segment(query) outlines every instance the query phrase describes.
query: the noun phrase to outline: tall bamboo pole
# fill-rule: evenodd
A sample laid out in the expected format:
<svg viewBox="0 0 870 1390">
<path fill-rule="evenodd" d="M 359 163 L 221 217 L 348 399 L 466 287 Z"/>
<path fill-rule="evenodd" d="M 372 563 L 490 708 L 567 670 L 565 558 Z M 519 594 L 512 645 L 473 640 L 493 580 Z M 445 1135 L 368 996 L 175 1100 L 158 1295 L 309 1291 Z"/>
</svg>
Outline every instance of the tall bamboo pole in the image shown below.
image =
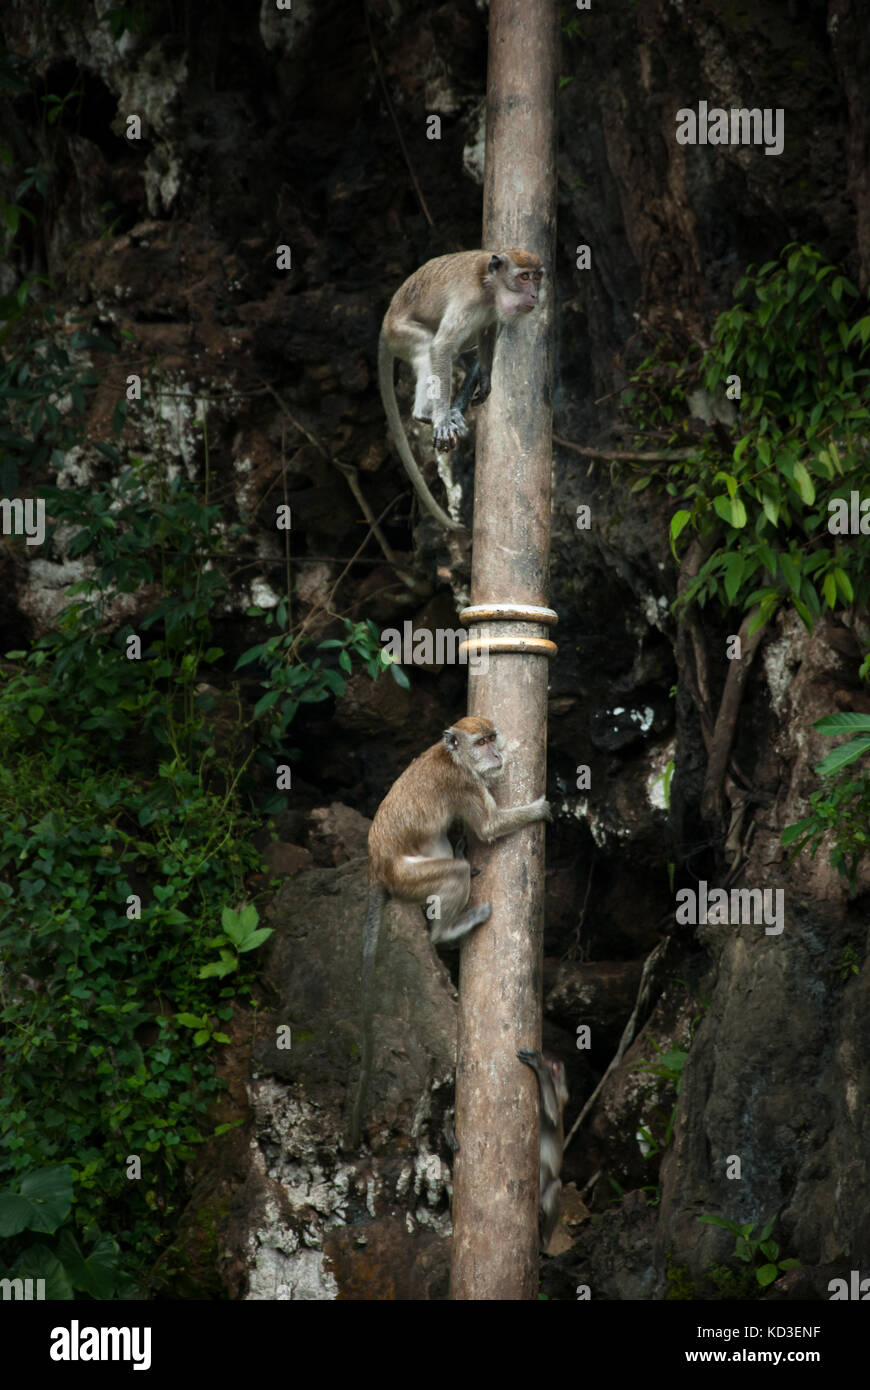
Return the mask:
<svg viewBox="0 0 870 1390">
<path fill-rule="evenodd" d="M 556 186 L 555 158 L 559 7 L 553 0 L 491 0 L 490 11 L 483 247 L 492 250 L 520 247 L 537 253 L 545 263 L 547 291 L 537 309 L 500 340 L 489 401 L 478 416 L 471 605 L 546 605 L 550 531 L 552 329 Z M 492 916 L 462 947 L 456 1104 L 457 1153 L 454 1186 L 451 1297 L 455 1299 L 534 1299 L 537 1291 L 538 1099 L 534 1075 L 516 1059 L 517 1047 L 540 1046 L 545 828 L 536 824 L 497 843 L 479 859 L 484 872 L 475 881 L 475 901 L 492 901 Z M 503 806 L 530 802 L 545 791 L 547 655 L 512 650 L 490 653 L 488 673 L 470 678 L 469 712 L 490 717 L 507 738 L 512 765 L 496 796 Z M 545 624 L 495 619 L 472 626 L 473 635 L 524 638 L 501 645 L 516 648 L 544 638 Z"/>
</svg>

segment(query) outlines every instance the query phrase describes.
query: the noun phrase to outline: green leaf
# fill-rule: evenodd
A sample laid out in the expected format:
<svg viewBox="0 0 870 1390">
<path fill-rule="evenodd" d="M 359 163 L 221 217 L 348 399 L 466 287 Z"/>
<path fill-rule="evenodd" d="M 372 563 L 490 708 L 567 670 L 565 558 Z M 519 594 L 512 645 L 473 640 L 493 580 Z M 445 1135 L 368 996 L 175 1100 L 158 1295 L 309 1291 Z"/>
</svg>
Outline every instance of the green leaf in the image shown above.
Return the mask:
<svg viewBox="0 0 870 1390">
<path fill-rule="evenodd" d="M 670 546 L 675 558 L 677 558 L 675 543 L 685 527 L 691 519 L 691 512 L 683 509 L 677 511 L 671 519 L 670 526 Z"/>
<path fill-rule="evenodd" d="M 225 950 L 220 950 L 221 960 L 217 962 L 213 962 L 201 968 L 196 977 L 200 979 L 211 978 L 223 978 L 238 969 L 238 962 L 234 955 Z"/>
<path fill-rule="evenodd" d="M 762 504 L 765 515 L 775 528 L 778 523 L 780 509 L 778 499 L 766 493 L 762 495 Z"/>
<path fill-rule="evenodd" d="M 238 944 L 255 929 L 259 920 L 259 914 L 257 909 L 253 904 L 248 904 L 238 911 L 228 907 L 223 908 L 221 915 L 221 924 L 230 940 Z"/>
<path fill-rule="evenodd" d="M 870 749 L 870 735 L 865 735 L 835 749 L 830 752 L 815 769 L 816 773 L 820 776 L 825 777 L 829 776 L 855 761 Z"/>
<path fill-rule="evenodd" d="M 72 1170 L 67 1164 L 30 1171 L 21 1179 L 18 1192 L 8 1189 L 0 1192 L 0 1237 L 14 1235 L 25 1229 L 48 1233 L 54 1232 L 64 1221 L 72 1205 L 73 1189 Z"/>
<path fill-rule="evenodd" d="M 817 731 L 826 735 L 835 735 L 848 732 L 870 732 L 870 715 L 858 712 L 849 711 L 845 712 L 837 712 L 823 716 L 811 726 Z"/>
<path fill-rule="evenodd" d="M 749 446 L 752 441 L 752 435 L 746 433 L 739 441 L 733 451 L 733 459 L 735 464 L 739 464 L 742 458 L 743 454 Z"/>
<path fill-rule="evenodd" d="M 815 499 L 815 488 L 805 467 L 802 463 L 796 461 L 793 472 L 793 481 L 803 501 L 808 505 L 812 505 Z"/>
<path fill-rule="evenodd" d="M 833 573 L 829 572 L 824 577 L 822 584 L 823 595 L 829 607 L 833 609 L 836 599 L 837 588 L 835 579 Z"/>
<path fill-rule="evenodd" d="M 813 628 L 813 617 L 811 612 L 807 605 L 799 598 L 796 595 L 793 601 L 796 610 L 808 632 L 812 634 Z"/>
<path fill-rule="evenodd" d="M 750 622 L 748 633 L 749 637 L 764 626 L 776 610 L 777 600 L 776 595 L 766 595 L 761 601 L 757 612 Z"/>
<path fill-rule="evenodd" d="M 337 671 L 325 669 L 321 673 L 321 678 L 324 685 L 336 695 L 340 697 L 344 694 L 346 687 L 346 683 Z"/>
<path fill-rule="evenodd" d="M 713 1225 L 719 1228 L 731 1231 L 735 1229 L 734 1223 L 728 1220 L 709 1213 L 706 1213 L 696 1218 L 696 1219 L 704 1223 Z"/>
<path fill-rule="evenodd" d="M 802 836 L 806 831 L 810 827 L 815 823 L 812 817 L 811 817 L 804 819 L 785 828 L 781 835 L 781 843 L 785 846 L 789 845 Z"/>
<path fill-rule="evenodd" d="M 740 497 L 735 496 L 731 501 L 731 522 L 732 526 L 738 529 L 745 527 L 747 520 L 747 513 L 743 502 Z"/>
<path fill-rule="evenodd" d="M 58 1255 L 73 1288 L 89 1294 L 92 1298 L 105 1300 L 111 1298 L 114 1289 L 118 1265 L 118 1248 L 109 1234 L 100 1234 L 87 1257 L 83 1255 L 71 1230 L 67 1227 L 58 1236 Z"/>
<path fill-rule="evenodd" d="M 275 705 L 282 695 L 282 691 L 277 689 L 273 689 L 269 691 L 258 701 L 253 710 L 252 715 L 254 719 L 259 718 L 262 714 Z"/>
<path fill-rule="evenodd" d="M 15 1236 L 30 1225 L 31 1206 L 20 1194 L 4 1191 L 0 1193 L 0 1237 Z"/>
<path fill-rule="evenodd" d="M 259 946 L 272 935 L 274 929 L 268 928 L 263 928 L 253 932 L 242 941 L 238 948 L 240 953 L 244 953 L 252 950 Z"/>
<path fill-rule="evenodd" d="M 814 586 L 809 579 L 804 578 L 801 587 L 801 598 L 815 618 L 821 615 L 821 605 L 818 595 Z"/>
<path fill-rule="evenodd" d="M 27 1246 L 16 1261 L 11 1271 L 5 1271 L 13 1278 L 43 1279 L 45 1283 L 45 1299 L 54 1301 L 59 1300 L 70 1300 L 74 1298 L 74 1291 L 60 1262 L 51 1250 L 40 1242 Z"/>
<path fill-rule="evenodd" d="M 846 573 L 840 567 L 836 567 L 832 570 L 837 586 L 848 604 L 854 603 L 854 592 L 851 581 Z"/>
</svg>

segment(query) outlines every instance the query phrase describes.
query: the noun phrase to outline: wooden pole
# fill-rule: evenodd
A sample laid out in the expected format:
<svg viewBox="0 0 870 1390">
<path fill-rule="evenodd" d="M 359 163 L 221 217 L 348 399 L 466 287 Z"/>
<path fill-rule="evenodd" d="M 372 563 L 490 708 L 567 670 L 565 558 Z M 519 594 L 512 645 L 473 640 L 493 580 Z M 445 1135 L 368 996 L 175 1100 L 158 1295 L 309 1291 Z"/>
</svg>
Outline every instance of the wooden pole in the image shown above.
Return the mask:
<svg viewBox="0 0 870 1390">
<path fill-rule="evenodd" d="M 559 7 L 553 0 L 490 0 L 483 246 L 487 251 L 522 247 L 544 260 L 546 292 L 536 310 L 499 339 L 490 398 L 478 415 L 471 605 L 546 604 L 550 532 L 552 330 L 556 187 L 556 91 L 558 72 Z M 492 916 L 462 947 L 456 1104 L 457 1153 L 454 1183 L 451 1297 L 455 1299 L 535 1299 L 538 1281 L 538 1094 L 534 1075 L 515 1058 L 519 1046 L 540 1047 L 545 828 L 538 824 L 498 842 L 477 858 L 484 872 L 474 882 L 474 901 L 492 901 Z M 527 804 L 545 791 L 547 655 L 503 650 L 489 654 L 489 672 L 469 678 L 469 712 L 491 718 L 506 739 L 512 763 L 495 796 L 501 805 Z M 543 638 L 546 625 L 496 619 L 472 626 L 474 636 Z"/>
</svg>

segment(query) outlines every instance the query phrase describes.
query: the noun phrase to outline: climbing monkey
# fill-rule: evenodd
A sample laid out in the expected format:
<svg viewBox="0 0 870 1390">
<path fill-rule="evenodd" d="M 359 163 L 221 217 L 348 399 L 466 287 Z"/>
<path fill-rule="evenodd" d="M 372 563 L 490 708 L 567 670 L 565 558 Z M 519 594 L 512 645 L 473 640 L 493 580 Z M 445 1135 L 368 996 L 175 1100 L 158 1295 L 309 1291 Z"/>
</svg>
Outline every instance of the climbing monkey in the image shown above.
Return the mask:
<svg viewBox="0 0 870 1390">
<path fill-rule="evenodd" d="M 538 256 L 519 248 L 500 252 L 477 250 L 446 255 L 426 262 L 396 291 L 384 318 L 379 341 L 378 364 L 379 383 L 390 434 L 422 504 L 441 525 L 450 530 L 462 530 L 435 501 L 416 463 L 401 422 L 393 382 L 393 360 L 398 359 L 412 365 L 416 378 L 413 418 L 432 422 L 435 450 L 451 450 L 468 431 L 464 416 L 476 385 L 478 402 L 483 402 L 490 393 L 495 340 L 503 325 L 535 308 L 544 271 Z M 456 356 L 476 345 L 478 360 L 468 375 L 455 404 L 451 406 L 452 365 Z"/>
<path fill-rule="evenodd" d="M 432 944 L 452 944 L 491 916 L 490 902 L 468 908 L 471 872 L 467 859 L 454 856 L 447 832 L 458 821 L 481 841 L 490 842 L 530 824 L 551 818 L 549 804 L 543 795 L 529 805 L 499 809 L 488 787 L 502 776 L 506 766 L 502 738 L 489 719 L 464 716 L 444 732 L 441 739 L 411 763 L 392 786 L 376 812 L 369 834 L 370 886 L 363 941 L 361 1068 L 351 1127 L 351 1145 L 358 1146 L 372 1057 L 373 976 L 381 919 L 387 898 L 428 904 Z"/>
</svg>

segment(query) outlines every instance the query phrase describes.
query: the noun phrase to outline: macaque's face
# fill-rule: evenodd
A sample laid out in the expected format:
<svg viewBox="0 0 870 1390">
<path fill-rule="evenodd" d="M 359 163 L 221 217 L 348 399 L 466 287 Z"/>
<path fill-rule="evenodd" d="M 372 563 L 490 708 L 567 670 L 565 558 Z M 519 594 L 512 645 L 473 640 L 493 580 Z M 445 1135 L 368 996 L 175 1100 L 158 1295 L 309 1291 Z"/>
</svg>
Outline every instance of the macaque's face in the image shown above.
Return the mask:
<svg viewBox="0 0 870 1390">
<path fill-rule="evenodd" d="M 536 307 L 539 295 L 539 289 L 543 273 L 542 269 L 523 269 L 515 273 L 515 279 L 514 292 L 519 296 L 518 312 L 529 312 Z"/>
<path fill-rule="evenodd" d="M 498 317 L 503 320 L 514 318 L 517 314 L 530 312 L 537 306 L 543 273 L 543 268 L 540 263 L 518 266 L 507 260 L 497 273 L 497 283 L 496 296 Z"/>
<path fill-rule="evenodd" d="M 471 740 L 472 746 L 472 755 L 475 761 L 477 774 L 486 782 L 492 782 L 501 776 L 505 769 L 505 762 L 502 752 L 503 742 L 497 730 L 493 728 L 491 733 L 483 735 L 477 735 Z"/>
</svg>

